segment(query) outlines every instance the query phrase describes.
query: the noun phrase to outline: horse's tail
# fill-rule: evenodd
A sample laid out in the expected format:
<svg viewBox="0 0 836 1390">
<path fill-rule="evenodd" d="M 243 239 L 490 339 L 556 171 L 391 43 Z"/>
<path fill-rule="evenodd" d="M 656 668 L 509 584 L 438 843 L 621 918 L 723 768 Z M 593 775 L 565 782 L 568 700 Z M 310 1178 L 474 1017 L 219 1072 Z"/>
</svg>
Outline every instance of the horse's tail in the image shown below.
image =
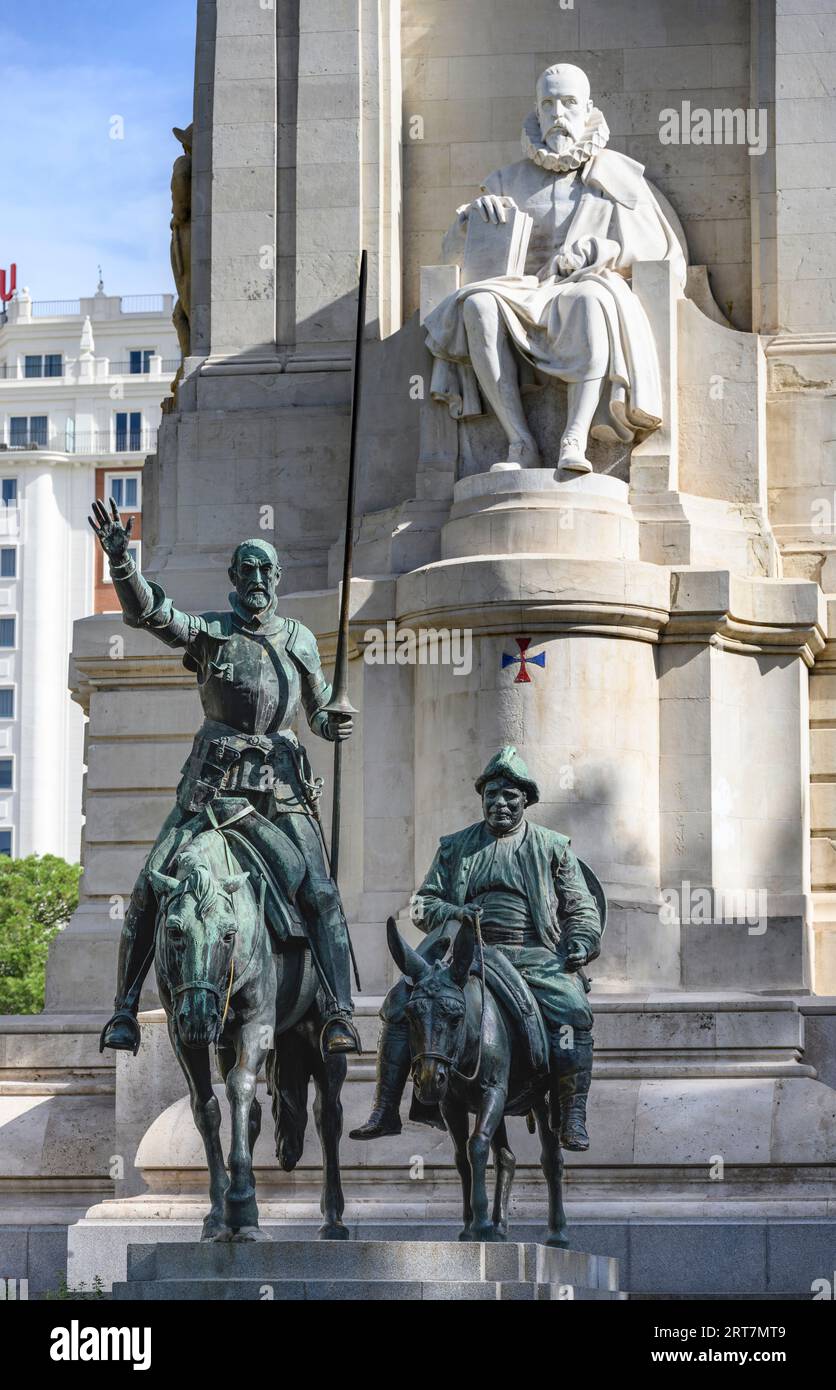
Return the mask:
<svg viewBox="0 0 836 1390">
<path fill-rule="evenodd" d="M 292 1028 L 277 1038 L 274 1050 L 269 1053 L 266 1064 L 269 1088 L 272 1095 L 272 1107 L 277 1158 L 283 1171 L 293 1171 L 302 1155 L 307 1119 L 308 1086 L 311 1075 L 309 1046 L 301 1034 Z"/>
</svg>

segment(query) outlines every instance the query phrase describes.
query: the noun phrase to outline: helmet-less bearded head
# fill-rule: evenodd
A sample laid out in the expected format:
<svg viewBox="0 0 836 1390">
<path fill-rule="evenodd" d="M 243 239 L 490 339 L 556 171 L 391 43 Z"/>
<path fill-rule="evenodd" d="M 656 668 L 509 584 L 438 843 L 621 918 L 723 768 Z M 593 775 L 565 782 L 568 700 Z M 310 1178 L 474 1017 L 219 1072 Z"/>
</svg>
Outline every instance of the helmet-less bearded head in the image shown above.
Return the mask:
<svg viewBox="0 0 836 1390">
<path fill-rule="evenodd" d="M 538 79 L 536 87 L 536 106 L 542 138 L 545 145 L 556 154 L 563 154 L 581 139 L 594 106 L 591 98 L 589 81 L 583 70 L 573 64 L 556 64 L 545 70 Z"/>
<path fill-rule="evenodd" d="M 242 541 L 234 551 L 228 573 L 233 584 L 240 604 L 254 615 L 262 615 L 275 606 L 282 571 L 277 552 L 270 542 L 255 538 Z"/>
<path fill-rule="evenodd" d="M 536 105 L 524 122 L 521 141 L 524 155 L 540 167 L 554 173 L 563 173 L 579 168 L 608 144 L 609 132 L 604 116 L 591 99 L 589 80 L 583 70 L 571 64 L 560 63 L 547 68 L 538 79 L 536 87 Z"/>
</svg>

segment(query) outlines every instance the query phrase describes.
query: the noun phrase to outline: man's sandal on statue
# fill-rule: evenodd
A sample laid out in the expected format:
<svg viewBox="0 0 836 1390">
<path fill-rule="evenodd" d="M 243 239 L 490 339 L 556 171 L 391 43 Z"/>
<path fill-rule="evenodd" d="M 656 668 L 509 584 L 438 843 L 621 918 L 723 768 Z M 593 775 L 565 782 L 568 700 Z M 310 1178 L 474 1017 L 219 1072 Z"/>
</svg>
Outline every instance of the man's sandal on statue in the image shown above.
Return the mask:
<svg viewBox="0 0 836 1390">
<path fill-rule="evenodd" d="M 118 1009 L 104 1026 L 100 1034 L 99 1051 L 103 1052 L 105 1048 L 132 1052 L 135 1057 L 139 1050 L 141 1039 L 141 1030 L 135 1014 L 127 1009 Z"/>
</svg>

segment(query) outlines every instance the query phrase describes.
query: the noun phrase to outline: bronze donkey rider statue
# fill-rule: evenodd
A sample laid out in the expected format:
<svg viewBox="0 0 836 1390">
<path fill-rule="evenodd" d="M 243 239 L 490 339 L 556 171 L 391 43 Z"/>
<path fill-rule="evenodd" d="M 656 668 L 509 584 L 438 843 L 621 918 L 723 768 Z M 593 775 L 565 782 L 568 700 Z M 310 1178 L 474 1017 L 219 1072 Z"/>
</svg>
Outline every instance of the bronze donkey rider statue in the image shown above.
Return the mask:
<svg viewBox="0 0 836 1390">
<path fill-rule="evenodd" d="M 489 980 L 513 1015 L 527 1042 L 532 1065 L 538 1062 L 545 1034 L 551 1089 L 551 1122 L 566 1150 L 587 1150 L 586 1105 L 592 1070 L 592 1015 L 587 998 L 588 984 L 581 968 L 599 955 L 607 901 L 594 874 L 573 855 L 568 837 L 526 820 L 525 810 L 539 801 L 539 789 L 515 748 L 506 746 L 493 757 L 474 785 L 482 798 L 484 820 L 443 838 L 426 878 L 413 901 L 413 920 L 427 935 L 416 953 L 430 963 L 448 953 L 460 924 L 480 928 Z M 369 1120 L 350 1135 L 360 1140 L 400 1133 L 399 1103 L 411 1069 L 407 1010 L 412 990 L 408 979 L 400 979 L 384 1001 L 375 1098 Z M 440 1124 L 437 1107 L 426 1108 L 414 1094 L 410 1119 Z"/>
</svg>

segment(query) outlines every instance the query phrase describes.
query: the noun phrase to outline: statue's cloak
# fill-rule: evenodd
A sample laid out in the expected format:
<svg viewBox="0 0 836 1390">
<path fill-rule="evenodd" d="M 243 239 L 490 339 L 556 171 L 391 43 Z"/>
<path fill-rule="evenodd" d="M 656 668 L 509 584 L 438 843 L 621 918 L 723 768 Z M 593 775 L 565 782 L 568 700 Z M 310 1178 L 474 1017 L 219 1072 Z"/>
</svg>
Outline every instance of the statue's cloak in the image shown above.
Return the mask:
<svg viewBox="0 0 836 1390">
<path fill-rule="evenodd" d="M 577 172 L 576 204 L 565 236 L 559 233 L 552 198 L 557 174 L 529 156 L 489 175 L 480 191 L 508 197 L 534 220 L 524 274 L 471 282 L 442 301 L 426 318 L 427 344 L 435 358 L 431 389 L 434 399 L 447 402 L 455 419 L 485 413 L 471 363 L 463 310 L 467 297 L 484 290 L 494 294 L 511 338 L 522 360 L 521 385 L 535 385 L 550 377 L 573 383 L 599 374 L 590 370 L 595 335 L 599 362 L 604 348 L 606 382 L 591 432 L 596 438 L 627 442 L 643 437 L 661 423 L 661 388 L 655 343 L 645 311 L 628 285 L 634 262 L 670 260 L 678 283 L 685 284 L 686 262 L 678 237 L 647 180 L 641 163 L 604 148 L 585 160 Z M 459 216 L 445 238 L 444 253 L 447 261 L 461 261 L 467 224 Z M 576 268 L 563 274 L 554 262 L 560 253 Z"/>
</svg>

